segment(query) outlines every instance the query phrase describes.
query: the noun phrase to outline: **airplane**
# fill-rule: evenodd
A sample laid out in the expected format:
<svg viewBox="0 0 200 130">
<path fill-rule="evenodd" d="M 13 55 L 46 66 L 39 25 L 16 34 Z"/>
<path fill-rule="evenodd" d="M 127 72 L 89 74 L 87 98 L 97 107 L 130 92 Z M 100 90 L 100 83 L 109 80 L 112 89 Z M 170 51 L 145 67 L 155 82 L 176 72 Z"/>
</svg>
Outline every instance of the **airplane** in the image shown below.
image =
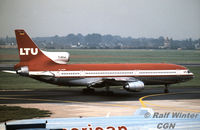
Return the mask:
<svg viewBox="0 0 200 130">
<path fill-rule="evenodd" d="M 83 90 L 84 93 L 92 93 L 95 91 L 94 88 L 100 88 L 105 87 L 107 93 L 111 93 L 110 86 L 123 86 L 123 90 L 124 89 L 131 92 L 135 92 L 143 90 L 145 85 L 164 85 L 164 92 L 167 93 L 169 92 L 168 85 L 183 82 L 193 79 L 194 75 L 186 67 L 174 64 L 160 63 L 141 63 L 105 64 L 69 64 L 70 54 L 67 52 L 49 52 L 41 50 L 35 44 L 24 30 L 19 29 L 15 31 L 19 54 L 20 62 L 14 66 L 15 73 L 20 75 L 25 76 L 41 81 L 53 84 L 67 86 L 86 86 Z M 12 73 L 14 73 L 10 71 L 4 71 Z"/>
</svg>

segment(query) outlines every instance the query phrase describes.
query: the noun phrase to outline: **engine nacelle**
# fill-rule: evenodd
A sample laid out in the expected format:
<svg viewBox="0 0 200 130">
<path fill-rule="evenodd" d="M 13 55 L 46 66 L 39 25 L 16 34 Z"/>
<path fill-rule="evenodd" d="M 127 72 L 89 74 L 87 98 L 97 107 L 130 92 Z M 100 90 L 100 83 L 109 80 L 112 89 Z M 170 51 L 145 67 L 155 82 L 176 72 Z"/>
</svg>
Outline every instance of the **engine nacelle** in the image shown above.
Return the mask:
<svg viewBox="0 0 200 130">
<path fill-rule="evenodd" d="M 29 70 L 28 66 L 24 66 L 22 67 L 15 72 L 18 74 L 24 76 L 28 76 L 29 74 Z"/>
<path fill-rule="evenodd" d="M 137 81 L 135 82 L 128 82 L 128 84 L 124 86 L 124 89 L 128 91 L 135 92 L 140 91 L 144 89 L 144 83 L 141 81 Z"/>
<path fill-rule="evenodd" d="M 45 55 L 55 62 L 61 64 L 67 64 L 68 61 L 69 63 L 70 55 L 68 52 L 52 52 L 42 51 Z"/>
</svg>

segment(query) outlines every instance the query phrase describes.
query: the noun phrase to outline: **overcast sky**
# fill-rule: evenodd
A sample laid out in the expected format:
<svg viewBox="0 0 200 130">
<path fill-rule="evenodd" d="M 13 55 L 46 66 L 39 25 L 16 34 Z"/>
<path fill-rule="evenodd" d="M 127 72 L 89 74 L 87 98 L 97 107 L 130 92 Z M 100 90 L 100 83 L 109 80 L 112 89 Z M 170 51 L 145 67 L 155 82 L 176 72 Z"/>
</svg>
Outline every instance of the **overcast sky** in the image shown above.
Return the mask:
<svg viewBox="0 0 200 130">
<path fill-rule="evenodd" d="M 171 37 L 174 39 L 182 39 L 191 38 L 195 39 L 200 38 L 200 0 L 0 0 L 0 37 L 10 36 L 14 36 L 13 30 L 18 29 L 25 29 L 31 37 L 42 36 L 55 36 L 53 35 L 65 36 L 70 33 L 81 33 L 85 35 L 89 33 L 94 33 L 118 35 L 126 37 L 130 36 L 134 38 L 143 37 L 152 37 L 156 38 L 160 36 Z"/>
</svg>

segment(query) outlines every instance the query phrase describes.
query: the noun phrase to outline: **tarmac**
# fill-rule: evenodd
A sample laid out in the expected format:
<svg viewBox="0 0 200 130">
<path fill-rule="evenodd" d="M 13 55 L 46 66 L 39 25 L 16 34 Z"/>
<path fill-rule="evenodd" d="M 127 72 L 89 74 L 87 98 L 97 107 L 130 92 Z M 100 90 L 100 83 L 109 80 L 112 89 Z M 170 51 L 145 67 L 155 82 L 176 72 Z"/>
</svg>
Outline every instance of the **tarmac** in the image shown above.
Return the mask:
<svg viewBox="0 0 200 130">
<path fill-rule="evenodd" d="M 200 87 L 169 87 L 170 93 L 163 93 L 164 87 L 147 88 L 149 87 L 147 85 L 145 90 L 140 92 L 128 92 L 124 90 L 119 88 L 115 88 L 111 89 L 114 93 L 113 95 L 107 95 L 103 89 L 96 89 L 96 92 L 90 95 L 86 95 L 82 93 L 81 88 L 75 88 L 63 90 L 0 90 L 0 105 L 20 106 L 30 108 L 36 108 L 44 110 L 48 110 L 52 112 L 51 118 L 58 118 L 81 117 L 96 117 L 109 115 L 110 116 L 128 116 L 132 115 L 137 109 L 146 107 L 153 108 L 154 111 L 161 112 L 185 112 L 200 113 Z"/>
<path fill-rule="evenodd" d="M 21 128 L 21 125 L 26 128 L 28 126 L 32 128 L 36 125 L 42 125 L 46 130 L 51 129 L 84 129 L 88 130 L 97 129 L 119 129 L 123 130 L 154 129 L 178 129 L 183 130 L 193 129 L 197 130 L 200 129 L 200 91 L 199 87 L 170 87 L 170 93 L 163 93 L 163 88 L 159 87 L 151 88 L 146 87 L 144 91 L 133 93 L 128 92 L 122 89 L 116 88 L 112 89 L 114 93 L 113 95 L 107 95 L 103 89 L 97 89 L 96 92 L 90 95 L 86 95 L 82 93 L 80 88 L 69 88 L 65 90 L 0 90 L 0 105 L 20 106 L 30 108 L 37 108 L 45 110 L 50 110 L 52 113 L 51 117 L 46 118 L 12 121 L 7 122 L 7 125 L 11 127 L 16 126 Z M 0 123 L 0 129 L 6 129 L 4 123 Z M 180 116 L 174 116 L 174 114 L 180 114 Z"/>
</svg>

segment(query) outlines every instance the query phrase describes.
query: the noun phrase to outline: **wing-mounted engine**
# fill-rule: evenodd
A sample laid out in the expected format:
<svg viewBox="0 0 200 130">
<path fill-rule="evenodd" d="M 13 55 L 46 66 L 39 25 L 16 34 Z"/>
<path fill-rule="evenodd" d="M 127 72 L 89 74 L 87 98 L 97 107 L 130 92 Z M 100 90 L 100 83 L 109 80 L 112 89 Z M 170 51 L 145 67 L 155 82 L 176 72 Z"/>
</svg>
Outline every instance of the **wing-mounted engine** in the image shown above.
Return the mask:
<svg viewBox="0 0 200 130">
<path fill-rule="evenodd" d="M 134 82 L 128 82 L 127 85 L 124 86 L 124 89 L 128 91 L 135 92 L 140 91 L 144 89 L 144 83 L 141 81 L 136 81 Z"/>
<path fill-rule="evenodd" d="M 42 51 L 45 55 L 55 62 L 59 64 L 67 64 L 68 61 L 69 63 L 70 55 L 68 52 L 52 52 Z"/>
<path fill-rule="evenodd" d="M 28 76 L 29 74 L 29 70 L 28 66 L 22 66 L 24 67 L 20 67 L 20 68 L 16 70 L 16 73 L 23 76 Z"/>
</svg>

